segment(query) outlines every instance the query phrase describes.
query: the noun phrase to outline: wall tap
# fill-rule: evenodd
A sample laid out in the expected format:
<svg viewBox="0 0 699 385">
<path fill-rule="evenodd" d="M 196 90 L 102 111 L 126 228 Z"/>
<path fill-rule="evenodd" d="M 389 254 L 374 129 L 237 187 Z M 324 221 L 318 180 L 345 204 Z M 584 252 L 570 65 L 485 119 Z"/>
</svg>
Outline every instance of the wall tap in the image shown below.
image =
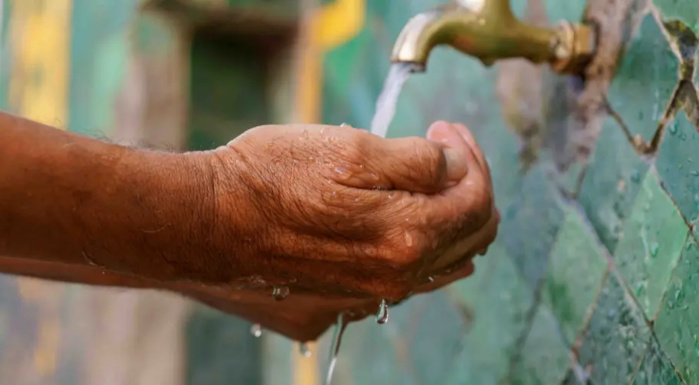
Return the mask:
<svg viewBox="0 0 699 385">
<path fill-rule="evenodd" d="M 523 58 L 535 63 L 549 63 L 555 71 L 570 74 L 580 74 L 594 53 L 595 45 L 595 35 L 591 26 L 563 21 L 557 27 L 543 28 L 523 23 L 515 17 L 511 10 L 509 0 L 455 0 L 436 9 L 414 16 L 406 25 L 395 43 L 392 55 L 392 62 L 413 63 L 417 72 L 424 71 L 430 54 L 434 47 L 440 45 L 448 45 L 461 52 L 478 58 L 486 65 L 492 65 L 497 59 Z"/>
</svg>

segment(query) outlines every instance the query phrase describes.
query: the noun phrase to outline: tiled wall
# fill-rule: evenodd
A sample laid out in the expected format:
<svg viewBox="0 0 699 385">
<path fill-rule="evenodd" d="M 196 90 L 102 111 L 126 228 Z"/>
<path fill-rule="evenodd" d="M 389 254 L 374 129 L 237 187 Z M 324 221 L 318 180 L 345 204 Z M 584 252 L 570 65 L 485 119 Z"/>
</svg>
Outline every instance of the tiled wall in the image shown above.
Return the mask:
<svg viewBox="0 0 699 385">
<path fill-rule="evenodd" d="M 474 60 L 445 49 L 436 50 L 426 73 L 407 80 L 389 136 L 423 135 L 426 127 L 436 118 L 464 122 L 476 133 L 491 166 L 502 222 L 499 237 L 485 258 L 478 259 L 476 276 L 437 293 L 416 298 L 393 310 L 390 323 L 381 327 L 370 321 L 349 327 L 339 363 L 337 384 L 694 384 L 699 383 L 699 273 L 699 248 L 692 227 L 699 213 L 699 148 L 697 92 L 694 83 L 695 33 L 699 32 L 699 3 L 692 0 L 655 0 L 654 5 L 639 1 L 608 2 L 631 4 L 625 11 L 630 22 L 624 53 L 608 92 L 608 112 L 599 113 L 599 135 L 588 158 L 566 146 L 574 137 L 575 116 L 565 101 L 576 96 L 585 85 L 580 79 L 568 79 L 524 63 L 503 63 L 487 70 Z M 407 0 L 399 2 L 368 1 L 366 26 L 352 41 L 326 54 L 324 68 L 324 122 L 368 127 L 387 68 L 392 42 L 409 16 L 436 5 L 439 1 Z M 582 19 L 586 0 L 512 1 L 518 14 L 539 20 Z"/>
</svg>

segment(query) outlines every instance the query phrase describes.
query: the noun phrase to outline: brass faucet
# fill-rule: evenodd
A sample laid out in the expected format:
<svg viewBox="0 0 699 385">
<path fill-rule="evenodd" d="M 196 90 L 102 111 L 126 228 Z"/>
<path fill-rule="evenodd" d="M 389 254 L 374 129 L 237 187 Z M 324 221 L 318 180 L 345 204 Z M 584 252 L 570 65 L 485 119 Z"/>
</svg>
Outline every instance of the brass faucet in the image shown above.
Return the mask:
<svg viewBox="0 0 699 385">
<path fill-rule="evenodd" d="M 595 34 L 590 26 L 576 23 L 564 22 L 553 28 L 544 28 L 526 24 L 518 20 L 511 11 L 509 0 L 453 0 L 452 2 L 433 10 L 414 16 L 406 25 L 395 43 L 392 56 L 392 62 L 412 63 L 416 72 L 424 72 L 430 53 L 434 47 L 440 45 L 448 45 L 463 53 L 479 58 L 486 66 L 492 65 L 496 60 L 511 58 L 524 58 L 534 63 L 549 63 L 556 72 L 575 74 L 581 73 L 595 51 Z"/>
</svg>

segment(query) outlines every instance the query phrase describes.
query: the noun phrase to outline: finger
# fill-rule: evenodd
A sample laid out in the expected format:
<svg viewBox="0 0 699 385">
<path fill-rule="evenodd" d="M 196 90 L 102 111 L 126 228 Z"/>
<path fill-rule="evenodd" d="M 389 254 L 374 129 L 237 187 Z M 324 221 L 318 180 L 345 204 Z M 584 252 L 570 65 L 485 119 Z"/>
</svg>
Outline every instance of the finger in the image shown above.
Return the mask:
<svg viewBox="0 0 699 385">
<path fill-rule="evenodd" d="M 466 145 L 458 131 L 446 122 L 437 122 L 430 127 L 428 139 L 422 138 L 409 138 L 385 139 L 377 137 L 369 143 L 370 150 L 368 163 L 373 170 L 394 189 L 429 194 L 440 192 L 449 186 L 457 184 L 467 173 L 467 163 L 465 159 Z"/>
<path fill-rule="evenodd" d="M 499 216 L 496 209 L 494 210 L 488 221 L 484 226 L 470 235 L 463 238 L 439 256 L 430 269 L 433 272 L 440 272 L 447 269 L 463 260 L 468 259 L 488 248 L 495 240 L 497 236 L 499 224 Z"/>
<path fill-rule="evenodd" d="M 474 153 L 478 161 L 482 168 L 486 173 L 489 180 L 491 180 L 490 169 L 487 161 L 482 149 L 478 144 L 475 138 L 472 133 L 465 125 L 458 123 L 453 125 L 462 136 L 466 142 L 470 147 Z"/>
</svg>

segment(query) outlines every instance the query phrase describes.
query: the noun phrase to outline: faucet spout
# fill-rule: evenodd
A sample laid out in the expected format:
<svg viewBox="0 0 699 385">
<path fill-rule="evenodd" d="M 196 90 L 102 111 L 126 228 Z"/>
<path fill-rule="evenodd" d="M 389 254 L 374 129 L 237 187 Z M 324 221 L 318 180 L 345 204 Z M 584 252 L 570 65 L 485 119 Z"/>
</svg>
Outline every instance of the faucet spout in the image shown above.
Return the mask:
<svg viewBox="0 0 699 385">
<path fill-rule="evenodd" d="M 595 43 L 592 28 L 586 25 L 564 22 L 554 28 L 543 28 L 520 22 L 511 11 L 508 0 L 456 0 L 436 9 L 414 16 L 404 27 L 395 44 L 392 55 L 392 62 L 413 63 L 416 71 L 425 70 L 431 52 L 436 46 L 447 45 L 463 53 L 478 58 L 487 66 L 500 59 L 523 58 L 535 63 L 550 63 L 555 71 L 566 73 L 580 73 L 593 54 Z"/>
</svg>

